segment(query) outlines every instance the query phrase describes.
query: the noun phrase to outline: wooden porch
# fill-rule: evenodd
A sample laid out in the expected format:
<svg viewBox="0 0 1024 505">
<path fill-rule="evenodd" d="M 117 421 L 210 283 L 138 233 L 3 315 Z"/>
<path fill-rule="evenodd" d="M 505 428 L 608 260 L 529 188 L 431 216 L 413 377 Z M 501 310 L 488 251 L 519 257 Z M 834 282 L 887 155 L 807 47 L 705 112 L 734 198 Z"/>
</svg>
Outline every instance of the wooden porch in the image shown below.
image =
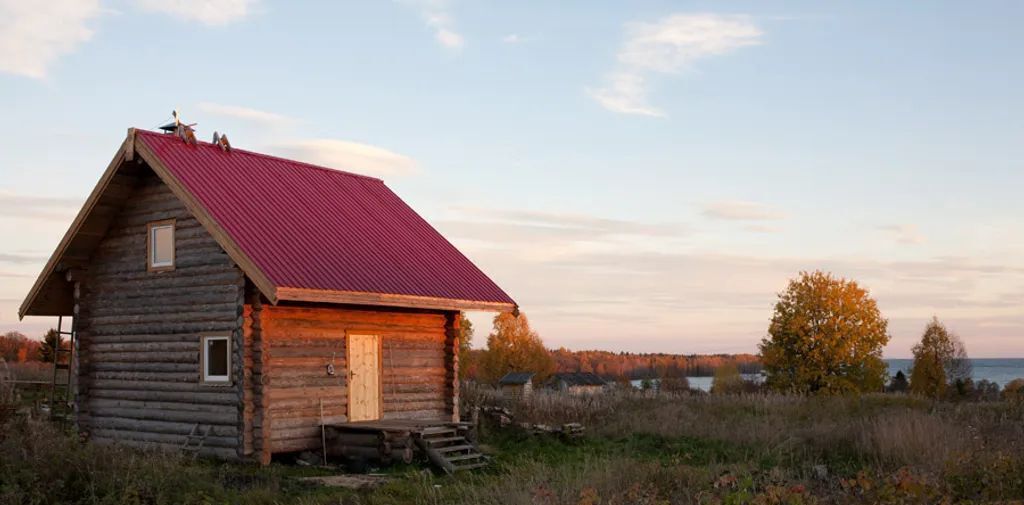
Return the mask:
<svg viewBox="0 0 1024 505">
<path fill-rule="evenodd" d="M 326 449 L 329 456 L 386 464 L 394 462 L 412 463 L 418 454 L 424 456 L 431 464 L 449 474 L 487 466 L 486 457 L 480 453 L 475 444 L 475 433 L 473 423 L 434 420 L 393 419 L 324 424 Z"/>
</svg>

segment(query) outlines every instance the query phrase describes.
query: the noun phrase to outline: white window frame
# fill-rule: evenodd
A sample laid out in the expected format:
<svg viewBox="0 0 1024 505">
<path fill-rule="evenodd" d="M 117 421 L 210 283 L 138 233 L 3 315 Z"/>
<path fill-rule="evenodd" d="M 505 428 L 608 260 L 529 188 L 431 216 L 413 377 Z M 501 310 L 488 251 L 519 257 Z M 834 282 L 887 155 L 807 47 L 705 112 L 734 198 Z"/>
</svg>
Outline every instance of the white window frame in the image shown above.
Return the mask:
<svg viewBox="0 0 1024 505">
<path fill-rule="evenodd" d="M 200 362 L 201 368 L 201 379 L 203 383 L 223 385 L 231 385 L 231 368 L 232 348 L 230 335 L 220 334 L 210 334 L 201 337 L 201 358 Z M 208 375 L 208 358 L 209 341 L 222 340 L 226 342 L 226 375 Z"/>
<path fill-rule="evenodd" d="M 147 230 L 147 270 L 152 271 L 173 270 L 175 267 L 176 251 L 175 242 L 175 220 L 172 219 L 148 223 Z M 157 230 L 167 229 L 171 229 L 171 258 L 167 261 L 157 262 L 155 257 L 157 253 L 156 234 Z"/>
</svg>

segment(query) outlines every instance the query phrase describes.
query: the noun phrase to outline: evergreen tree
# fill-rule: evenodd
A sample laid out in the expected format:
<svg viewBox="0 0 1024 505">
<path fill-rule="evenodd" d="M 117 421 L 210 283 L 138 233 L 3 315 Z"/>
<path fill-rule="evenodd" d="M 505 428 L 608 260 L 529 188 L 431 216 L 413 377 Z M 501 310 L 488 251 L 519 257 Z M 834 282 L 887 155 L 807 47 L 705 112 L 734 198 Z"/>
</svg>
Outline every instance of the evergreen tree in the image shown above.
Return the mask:
<svg viewBox="0 0 1024 505">
<path fill-rule="evenodd" d="M 44 362 L 54 362 L 58 353 L 55 351 L 60 348 L 65 347 L 65 343 L 56 329 L 51 328 L 47 332 L 44 337 L 42 346 L 39 349 L 40 360 Z"/>
<path fill-rule="evenodd" d="M 889 392 L 896 392 L 900 393 L 908 391 L 909 387 L 909 382 L 906 376 L 902 370 L 899 370 L 894 377 L 891 382 L 889 388 Z"/>
</svg>

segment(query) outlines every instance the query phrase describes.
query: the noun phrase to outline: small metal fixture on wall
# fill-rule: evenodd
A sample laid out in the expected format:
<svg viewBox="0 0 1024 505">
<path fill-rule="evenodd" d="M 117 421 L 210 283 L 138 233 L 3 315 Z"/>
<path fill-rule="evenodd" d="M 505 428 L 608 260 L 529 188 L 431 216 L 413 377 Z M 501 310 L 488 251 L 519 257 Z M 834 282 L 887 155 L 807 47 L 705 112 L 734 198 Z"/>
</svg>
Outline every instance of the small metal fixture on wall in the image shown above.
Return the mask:
<svg viewBox="0 0 1024 505">
<path fill-rule="evenodd" d="M 334 376 L 336 372 L 335 367 L 334 361 L 335 359 L 336 353 L 332 353 L 331 361 L 326 365 L 326 372 L 328 376 Z"/>
</svg>

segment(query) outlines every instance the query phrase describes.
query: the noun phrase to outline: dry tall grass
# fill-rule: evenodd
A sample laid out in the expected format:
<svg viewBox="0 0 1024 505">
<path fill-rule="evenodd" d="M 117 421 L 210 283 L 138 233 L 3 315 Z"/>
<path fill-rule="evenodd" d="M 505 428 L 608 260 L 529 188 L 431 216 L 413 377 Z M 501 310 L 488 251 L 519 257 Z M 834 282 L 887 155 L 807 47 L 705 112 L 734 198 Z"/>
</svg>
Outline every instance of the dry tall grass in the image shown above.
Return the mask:
<svg viewBox="0 0 1024 505">
<path fill-rule="evenodd" d="M 1003 402 L 956 404 L 932 402 L 905 395 L 877 394 L 855 397 L 814 397 L 765 394 L 730 396 L 704 395 L 659 395 L 641 392 L 618 391 L 596 396 L 574 396 L 540 391 L 525 400 L 488 399 L 508 404 L 519 421 L 555 424 L 581 421 L 590 435 L 601 437 L 621 437 L 638 433 L 669 437 L 687 437 L 722 441 L 749 447 L 759 455 L 801 464 L 807 468 L 845 459 L 893 470 L 908 465 L 934 471 L 941 471 L 947 463 L 964 455 L 1014 451 L 1024 455 L 1024 409 L 1019 405 Z"/>
<path fill-rule="evenodd" d="M 0 428 L 4 427 L 7 422 L 13 415 L 17 406 L 17 397 L 13 382 L 13 376 L 7 364 L 3 358 L 0 358 Z M 0 439 L 3 439 L 3 433 L 0 433 Z"/>
<path fill-rule="evenodd" d="M 8 365 L 12 378 L 19 381 L 51 381 L 53 377 L 53 364 L 36 361 L 28 361 L 30 362 L 12 363 L 8 363 Z M 58 370 L 59 378 L 63 379 L 67 371 Z"/>
</svg>

